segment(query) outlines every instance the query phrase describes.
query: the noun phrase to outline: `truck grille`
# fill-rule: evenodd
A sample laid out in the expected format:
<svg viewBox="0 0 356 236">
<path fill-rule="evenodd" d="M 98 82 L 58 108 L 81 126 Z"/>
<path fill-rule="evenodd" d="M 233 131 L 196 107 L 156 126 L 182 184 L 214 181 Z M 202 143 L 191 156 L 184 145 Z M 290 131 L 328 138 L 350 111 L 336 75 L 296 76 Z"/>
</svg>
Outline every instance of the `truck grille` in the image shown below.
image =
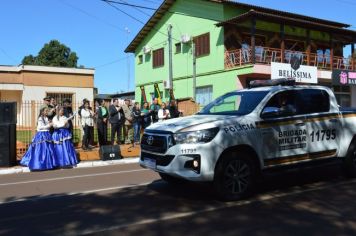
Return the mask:
<svg viewBox="0 0 356 236">
<path fill-rule="evenodd" d="M 162 135 L 146 134 L 147 133 L 143 134 L 141 141 L 141 150 L 145 150 L 151 152 L 160 153 L 164 153 L 167 151 L 168 147 L 168 142 L 171 137 L 169 136 L 171 135 Z"/>
</svg>

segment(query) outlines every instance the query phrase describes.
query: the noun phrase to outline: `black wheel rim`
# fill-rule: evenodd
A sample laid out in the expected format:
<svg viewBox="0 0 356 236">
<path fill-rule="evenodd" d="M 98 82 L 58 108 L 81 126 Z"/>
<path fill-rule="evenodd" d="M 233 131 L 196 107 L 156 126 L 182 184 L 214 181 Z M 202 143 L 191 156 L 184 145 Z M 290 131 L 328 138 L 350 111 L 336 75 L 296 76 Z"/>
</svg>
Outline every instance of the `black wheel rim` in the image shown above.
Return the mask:
<svg viewBox="0 0 356 236">
<path fill-rule="evenodd" d="M 248 165 L 244 161 L 240 160 L 234 160 L 230 162 L 229 162 L 225 169 L 224 176 L 224 184 L 225 190 L 232 194 L 240 194 L 245 192 L 248 187 L 250 179 L 250 169 Z"/>
</svg>

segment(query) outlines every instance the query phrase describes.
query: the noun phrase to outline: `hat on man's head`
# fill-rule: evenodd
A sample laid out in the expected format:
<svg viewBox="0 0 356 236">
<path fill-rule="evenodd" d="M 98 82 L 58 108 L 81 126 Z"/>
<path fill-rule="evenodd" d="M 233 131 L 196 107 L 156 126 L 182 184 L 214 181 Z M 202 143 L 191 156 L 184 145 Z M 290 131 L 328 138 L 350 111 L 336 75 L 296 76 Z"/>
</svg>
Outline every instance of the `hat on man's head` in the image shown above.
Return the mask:
<svg viewBox="0 0 356 236">
<path fill-rule="evenodd" d="M 47 96 L 42 99 L 45 101 L 50 101 L 51 99 L 51 97 Z"/>
<path fill-rule="evenodd" d="M 86 98 L 84 98 L 83 101 L 83 103 L 87 101 L 90 101 Z"/>
<path fill-rule="evenodd" d="M 130 101 L 130 99 L 129 98 L 125 98 L 124 101 Z"/>
</svg>

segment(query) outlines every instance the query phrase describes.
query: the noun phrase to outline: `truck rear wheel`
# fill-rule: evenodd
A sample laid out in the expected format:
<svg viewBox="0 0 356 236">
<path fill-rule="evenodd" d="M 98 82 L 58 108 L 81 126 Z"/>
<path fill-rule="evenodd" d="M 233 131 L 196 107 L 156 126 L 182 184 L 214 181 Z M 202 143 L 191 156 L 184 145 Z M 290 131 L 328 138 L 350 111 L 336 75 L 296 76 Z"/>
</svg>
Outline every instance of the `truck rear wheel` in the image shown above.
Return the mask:
<svg viewBox="0 0 356 236">
<path fill-rule="evenodd" d="M 253 190 L 255 186 L 256 174 L 256 166 L 252 160 L 243 154 L 233 153 L 229 153 L 228 155 L 224 156 L 222 160 L 218 163 L 215 171 L 214 182 L 214 188 L 219 197 L 220 198 L 225 201 L 229 201 L 238 200 L 245 198 L 252 194 Z"/>
<path fill-rule="evenodd" d="M 355 178 L 356 176 L 356 141 L 353 141 L 349 147 L 349 148 L 343 163 L 343 169 L 346 176 L 351 178 Z"/>
</svg>

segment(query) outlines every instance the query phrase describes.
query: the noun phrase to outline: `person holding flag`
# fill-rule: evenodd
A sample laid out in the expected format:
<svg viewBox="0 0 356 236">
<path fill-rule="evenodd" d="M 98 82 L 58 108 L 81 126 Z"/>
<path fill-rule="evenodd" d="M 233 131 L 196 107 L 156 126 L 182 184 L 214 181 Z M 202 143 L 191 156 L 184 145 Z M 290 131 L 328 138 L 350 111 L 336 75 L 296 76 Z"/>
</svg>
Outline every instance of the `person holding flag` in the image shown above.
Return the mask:
<svg viewBox="0 0 356 236">
<path fill-rule="evenodd" d="M 176 118 L 180 116 L 181 116 L 182 112 L 178 110 L 177 102 L 176 101 L 173 93 L 173 89 L 169 89 L 169 93 L 170 95 L 169 100 L 168 107 L 170 114 L 170 118 Z"/>
<path fill-rule="evenodd" d="M 142 118 L 142 122 L 141 127 L 144 129 L 150 125 L 151 123 L 151 116 L 149 104 L 148 104 L 145 92 L 145 90 L 144 86 L 140 86 L 141 92 L 141 106 Z"/>
<path fill-rule="evenodd" d="M 150 111 L 152 118 L 152 122 L 154 123 L 158 122 L 159 118 L 158 117 L 158 111 L 160 110 L 160 106 L 162 102 L 161 101 L 161 97 L 159 88 L 157 83 L 155 83 L 154 86 L 154 96 L 153 105 L 152 103 L 150 107 Z"/>
</svg>

